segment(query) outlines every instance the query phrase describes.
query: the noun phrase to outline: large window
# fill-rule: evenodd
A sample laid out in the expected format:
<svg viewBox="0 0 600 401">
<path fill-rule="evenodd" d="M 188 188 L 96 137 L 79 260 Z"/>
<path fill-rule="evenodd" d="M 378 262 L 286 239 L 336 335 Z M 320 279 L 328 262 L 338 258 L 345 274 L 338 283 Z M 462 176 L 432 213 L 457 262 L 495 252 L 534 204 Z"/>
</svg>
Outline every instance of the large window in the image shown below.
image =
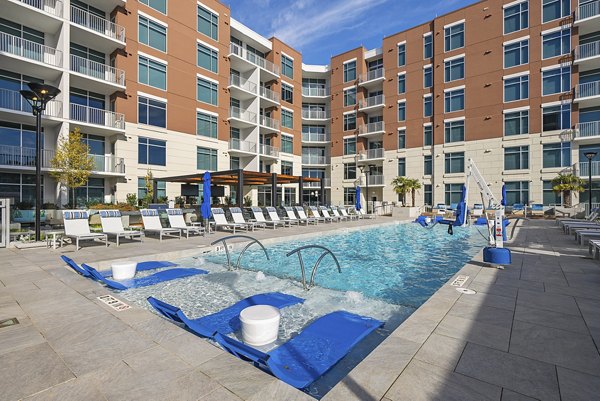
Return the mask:
<svg viewBox="0 0 600 401">
<path fill-rule="evenodd" d="M 399 74 L 398 77 L 398 94 L 402 94 L 406 92 L 406 74 Z"/>
<path fill-rule="evenodd" d="M 344 155 L 355 155 L 356 153 L 356 139 L 354 138 L 344 138 L 343 141 L 343 149 Z"/>
<path fill-rule="evenodd" d="M 424 52 L 424 59 L 428 59 L 432 57 L 433 57 L 433 35 L 431 34 L 427 34 L 429 35 L 424 36 L 423 40 Z"/>
<path fill-rule="evenodd" d="M 431 66 L 430 66 L 423 68 L 423 82 L 424 88 L 430 88 L 433 84 L 433 71 Z"/>
<path fill-rule="evenodd" d="M 201 147 L 197 147 L 197 170 L 204 170 L 217 171 L 217 150 L 215 149 L 205 148 Z"/>
<path fill-rule="evenodd" d="M 456 80 L 463 79 L 465 75 L 465 58 L 463 57 L 450 60 L 444 62 L 445 71 L 444 76 L 446 82 L 454 81 Z"/>
<path fill-rule="evenodd" d="M 292 154 L 293 152 L 293 136 L 286 135 L 282 135 L 281 138 L 281 152 L 285 153 L 289 153 Z"/>
<path fill-rule="evenodd" d="M 288 77 L 293 79 L 293 75 L 294 69 L 293 64 L 293 60 L 289 57 L 285 55 L 281 55 L 281 70 L 282 74 Z"/>
<path fill-rule="evenodd" d="M 218 71 L 218 52 L 217 50 L 204 45 L 198 43 L 197 48 L 197 62 L 198 66 L 207 70 L 217 73 Z"/>
<path fill-rule="evenodd" d="M 159 89 L 166 90 L 166 84 L 167 66 L 159 62 L 143 56 L 139 56 L 138 75 L 138 79 L 140 83 L 154 87 Z"/>
<path fill-rule="evenodd" d="M 432 155 L 426 155 L 425 154 L 423 163 L 424 169 L 424 175 L 432 175 L 432 167 L 433 169 L 432 160 Z"/>
<path fill-rule="evenodd" d="M 217 138 L 217 131 L 218 133 L 217 124 L 217 116 L 200 112 L 197 112 L 197 120 L 196 135 L 203 136 L 213 138 Z"/>
<path fill-rule="evenodd" d="M 542 10 L 543 22 L 545 23 L 550 21 L 568 16 L 570 13 L 570 0 L 542 0 Z"/>
<path fill-rule="evenodd" d="M 520 135 L 527 134 L 529 130 L 529 110 L 518 111 L 504 114 L 504 136 Z"/>
<path fill-rule="evenodd" d="M 445 51 L 447 52 L 456 49 L 464 47 L 465 42 L 464 31 L 464 23 L 459 23 L 445 28 Z"/>
<path fill-rule="evenodd" d="M 343 67 L 344 81 L 345 82 L 347 82 L 352 81 L 356 79 L 356 61 L 352 61 L 350 62 L 344 63 Z"/>
<path fill-rule="evenodd" d="M 357 175 L 356 176 L 357 171 L 356 164 L 354 163 L 344 163 L 344 179 L 347 180 L 352 180 L 356 179 Z"/>
<path fill-rule="evenodd" d="M 215 40 L 218 40 L 218 21 L 219 17 L 215 14 L 209 10 L 199 5 L 198 4 L 198 8 L 197 27 L 198 31 Z"/>
<path fill-rule="evenodd" d="M 285 161 L 281 161 L 281 174 L 286 175 L 293 175 L 293 162 Z"/>
<path fill-rule="evenodd" d="M 143 124 L 166 128 L 166 110 L 167 104 L 164 102 L 140 96 L 138 99 L 138 123 Z"/>
<path fill-rule="evenodd" d="M 398 149 L 405 149 L 406 147 L 406 130 L 404 129 L 399 129 L 398 132 Z"/>
<path fill-rule="evenodd" d="M 431 146 L 433 143 L 433 128 L 431 125 L 427 125 L 423 127 L 423 131 L 424 141 L 423 140 L 424 146 Z"/>
<path fill-rule="evenodd" d="M 545 59 L 562 55 L 569 54 L 571 50 L 571 40 L 570 29 L 562 29 L 557 31 L 543 35 L 542 44 L 542 51 L 543 59 Z"/>
<path fill-rule="evenodd" d="M 281 89 L 281 100 L 289 103 L 293 103 L 293 87 L 287 84 L 283 83 L 282 82 Z"/>
<path fill-rule="evenodd" d="M 424 96 L 423 100 L 424 104 L 424 114 L 423 112 L 424 117 L 431 117 L 433 112 L 433 102 L 432 97 L 433 96 L 429 95 L 428 96 Z"/>
<path fill-rule="evenodd" d="M 506 205 L 523 204 L 529 204 L 529 181 L 517 181 L 515 182 L 505 182 L 506 192 Z"/>
<path fill-rule="evenodd" d="M 167 35 L 167 28 L 164 26 L 154 21 L 140 15 L 139 17 L 139 25 L 138 30 L 139 42 L 166 53 L 167 41 L 166 42 Z"/>
<path fill-rule="evenodd" d="M 343 92 L 344 98 L 344 107 L 348 107 L 351 106 L 356 105 L 356 91 L 357 93 L 356 87 L 352 87 L 352 88 L 345 89 Z"/>
<path fill-rule="evenodd" d="M 163 14 L 167 14 L 167 0 L 140 0 L 140 3 L 144 4 L 162 13 Z"/>
<path fill-rule="evenodd" d="M 571 104 L 562 104 L 564 105 L 551 106 L 547 106 L 542 108 L 542 115 L 543 119 L 542 130 L 547 131 L 559 130 L 568 129 L 571 127 Z"/>
<path fill-rule="evenodd" d="M 462 120 L 457 121 L 445 122 L 445 143 L 460 142 L 465 141 L 465 122 L 466 121 Z"/>
<path fill-rule="evenodd" d="M 138 163 L 143 164 L 165 166 L 166 164 L 166 141 L 159 140 L 142 137 L 138 137 Z"/>
<path fill-rule="evenodd" d="M 504 149 L 504 170 L 522 170 L 529 169 L 529 146 L 518 146 L 514 147 L 508 147 Z"/>
<path fill-rule="evenodd" d="M 529 61 L 529 40 L 528 39 L 504 45 L 504 68 L 508 68 L 520 65 L 527 64 Z"/>
<path fill-rule="evenodd" d="M 464 173 L 464 152 L 457 152 L 453 153 L 449 153 L 445 154 L 445 174 L 458 173 Z"/>
<path fill-rule="evenodd" d="M 197 99 L 198 101 L 213 105 L 218 105 L 218 86 L 217 82 L 211 81 L 198 77 L 197 80 Z"/>
<path fill-rule="evenodd" d="M 282 126 L 286 128 L 293 129 L 293 111 L 285 109 L 281 109 L 281 115 L 282 119 L 281 122 Z"/>
<path fill-rule="evenodd" d="M 402 43 L 404 44 L 400 44 L 397 46 L 398 52 L 398 66 L 402 66 L 406 65 L 406 44 Z"/>
<path fill-rule="evenodd" d="M 561 143 L 545 144 L 543 146 L 543 168 L 547 168 L 568 167 L 571 165 L 571 146 L 570 142 L 559 142 Z"/>
<path fill-rule="evenodd" d="M 356 201 L 356 188 L 344 188 L 344 205 L 355 205 Z"/>
<path fill-rule="evenodd" d="M 143 199 L 148 195 L 148 190 L 146 186 L 146 182 L 145 177 L 138 177 L 138 201 Z M 157 180 L 157 191 L 156 195 L 157 199 L 160 199 L 166 197 L 166 182 L 161 180 Z"/>
<path fill-rule="evenodd" d="M 356 113 L 352 113 L 344 114 L 343 119 L 343 127 L 344 131 L 356 130 Z"/>
<path fill-rule="evenodd" d="M 423 186 L 424 190 L 424 204 L 427 205 L 432 206 L 433 204 L 433 196 L 432 185 L 430 184 L 426 184 Z"/>
<path fill-rule="evenodd" d="M 238 170 L 241 168 L 240 159 L 239 157 L 230 156 L 230 170 Z M 282 165 L 282 170 L 283 168 L 283 164 Z M 283 163 L 285 162 L 281 162 Z"/>
<path fill-rule="evenodd" d="M 528 28 L 528 1 L 524 1 L 504 9 L 504 34 L 506 34 Z"/>
<path fill-rule="evenodd" d="M 398 171 L 397 169 L 398 176 L 406 176 L 406 159 L 404 158 L 399 158 L 398 161 Z"/>
<path fill-rule="evenodd" d="M 105 187 L 105 183 L 103 178 L 92 178 L 90 177 L 84 186 L 78 187 L 75 191 L 76 204 L 80 206 L 83 205 L 87 205 L 97 203 L 103 203 L 105 193 L 104 189 Z"/>
<path fill-rule="evenodd" d="M 458 204 L 461 201 L 462 197 L 463 184 L 445 184 L 445 204 L 448 205 Z"/>
<path fill-rule="evenodd" d="M 529 98 L 529 75 L 521 75 L 521 76 L 510 78 L 504 80 L 504 102 L 509 102 L 521 100 Z"/>
<path fill-rule="evenodd" d="M 447 113 L 457 111 L 464 110 L 465 102 L 465 89 L 458 89 L 445 92 L 445 112 Z"/>
<path fill-rule="evenodd" d="M 24 174 L 3 172 L 0 176 L 0 197 L 5 198 L 11 198 L 15 200 L 15 202 L 23 202 L 28 204 L 32 207 L 34 206 L 36 197 L 35 174 Z M 42 193 L 44 193 L 44 180 L 42 175 Z"/>
<path fill-rule="evenodd" d="M 398 121 L 405 121 L 406 119 L 406 103 L 404 100 L 403 102 L 399 102 L 397 105 L 397 113 Z"/>
<path fill-rule="evenodd" d="M 542 95 L 548 95 L 565 92 L 569 92 L 571 88 L 571 71 L 570 67 L 561 67 L 556 69 L 547 70 L 542 72 L 542 89 L 543 87 Z"/>
<path fill-rule="evenodd" d="M 561 193 L 557 193 L 553 190 L 553 186 L 551 181 L 543 181 L 543 202 L 544 206 L 562 205 L 562 198 Z"/>
</svg>

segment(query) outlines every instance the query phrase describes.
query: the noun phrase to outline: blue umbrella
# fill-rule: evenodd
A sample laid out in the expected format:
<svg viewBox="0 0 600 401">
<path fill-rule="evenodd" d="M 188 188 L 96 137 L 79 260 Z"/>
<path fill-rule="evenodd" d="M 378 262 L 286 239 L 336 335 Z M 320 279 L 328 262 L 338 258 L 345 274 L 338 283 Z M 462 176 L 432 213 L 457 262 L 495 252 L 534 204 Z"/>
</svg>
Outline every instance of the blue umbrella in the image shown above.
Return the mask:
<svg viewBox="0 0 600 401">
<path fill-rule="evenodd" d="M 501 204 L 502 206 L 506 206 L 506 186 L 507 185 L 503 184 L 502 189 L 502 195 Z"/>
<path fill-rule="evenodd" d="M 211 176 L 210 172 L 206 171 L 203 177 L 203 201 L 201 207 L 201 214 L 204 219 L 209 219 L 211 216 Z"/>
<path fill-rule="evenodd" d="M 355 206 L 356 210 L 361 210 L 362 206 L 361 205 L 360 199 L 361 195 L 361 190 L 360 186 L 357 186 L 356 189 L 356 201 Z"/>
</svg>

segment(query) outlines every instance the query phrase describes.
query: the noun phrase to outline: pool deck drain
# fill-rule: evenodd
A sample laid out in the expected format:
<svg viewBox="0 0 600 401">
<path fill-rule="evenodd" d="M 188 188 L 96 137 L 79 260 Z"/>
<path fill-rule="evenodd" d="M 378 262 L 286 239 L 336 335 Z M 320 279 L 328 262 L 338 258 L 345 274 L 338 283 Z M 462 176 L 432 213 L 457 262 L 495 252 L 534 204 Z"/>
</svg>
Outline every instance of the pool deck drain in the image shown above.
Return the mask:
<svg viewBox="0 0 600 401">
<path fill-rule="evenodd" d="M 550 222 L 533 220 L 517 230 L 516 240 L 507 246 L 513 251 L 513 264 L 502 271 L 485 267 L 479 254 L 410 317 L 322 399 L 327 400 L 412 400 L 595 400 L 600 392 L 600 263 L 586 258 L 588 250 L 579 246 Z M 108 258 L 147 258 L 150 254 L 189 255 L 225 233 L 187 240 L 168 239 L 161 243 L 150 238 L 142 244 L 132 243 L 106 249 L 101 246 L 87 247 L 75 254 L 70 246 L 61 250 L 0 250 L 0 320 L 15 317 L 21 324 L 0 329 L 0 385 L 3 390 L 2 399 L 53 400 L 159 399 L 232 400 L 311 400 L 309 396 L 244 363 L 160 317 L 135 306 L 123 311 L 116 311 L 96 298 L 107 293 L 105 288 L 64 268 L 57 258 L 61 251 L 99 266 Z M 392 221 L 384 218 L 375 221 L 255 232 L 260 241 L 296 234 L 307 236 L 341 227 L 356 227 Z M 460 288 L 450 282 L 462 275 L 469 277 Z M 462 295 L 456 288 L 474 289 L 475 295 Z"/>
</svg>

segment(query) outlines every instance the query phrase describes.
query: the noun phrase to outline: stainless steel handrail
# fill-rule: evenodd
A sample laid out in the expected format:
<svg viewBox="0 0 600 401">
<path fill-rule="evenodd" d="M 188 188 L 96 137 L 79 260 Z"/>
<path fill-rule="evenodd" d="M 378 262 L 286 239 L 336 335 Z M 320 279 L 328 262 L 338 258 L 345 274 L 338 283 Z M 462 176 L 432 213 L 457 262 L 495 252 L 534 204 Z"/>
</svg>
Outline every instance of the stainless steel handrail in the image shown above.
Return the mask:
<svg viewBox="0 0 600 401">
<path fill-rule="evenodd" d="M 238 271 L 240 268 L 241 259 L 244 253 L 252 244 L 257 243 L 263 250 L 267 259 L 270 260 L 269 256 L 266 249 L 260 241 L 250 236 L 244 235 L 230 235 L 232 236 L 227 236 L 212 242 L 211 245 L 212 247 L 218 243 L 223 242 L 227 258 L 227 266 L 228 270 L 232 270 L 231 258 L 227 244 L 227 239 L 238 238 L 244 238 L 249 239 L 252 241 L 246 245 L 242 250 L 238 258 L 236 267 Z"/>
<path fill-rule="evenodd" d="M 308 290 L 314 286 L 314 280 L 318 267 L 325 256 L 329 254 L 332 256 L 337 266 L 339 274 L 341 272 L 341 268 L 339 263 L 336 257 L 331 250 L 323 246 L 317 245 L 305 245 L 307 246 L 302 246 L 291 251 L 286 254 L 286 258 L 293 254 L 297 252 L 301 268 L 302 282 L 304 290 Z M 307 287 L 306 281 L 305 268 L 303 259 L 300 251 L 307 249 L 314 249 L 312 248 L 320 249 L 324 250 L 324 251 L 317 260 L 312 270 L 309 284 Z"/>
</svg>

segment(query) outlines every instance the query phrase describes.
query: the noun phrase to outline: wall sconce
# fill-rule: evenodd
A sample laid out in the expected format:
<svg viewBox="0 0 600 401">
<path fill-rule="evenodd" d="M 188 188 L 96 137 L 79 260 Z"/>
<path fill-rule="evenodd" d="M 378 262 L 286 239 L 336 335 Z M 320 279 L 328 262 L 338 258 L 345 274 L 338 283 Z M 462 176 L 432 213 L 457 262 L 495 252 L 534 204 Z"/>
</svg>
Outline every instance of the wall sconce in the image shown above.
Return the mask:
<svg viewBox="0 0 600 401">
<path fill-rule="evenodd" d="M 491 53 L 493 51 L 489 50 L 486 50 L 484 53 L 484 55 L 487 55 Z"/>
<path fill-rule="evenodd" d="M 484 88 L 485 86 L 486 88 L 492 86 L 492 84 L 491 83 L 488 83 L 484 84 Z"/>
<path fill-rule="evenodd" d="M 492 117 L 488 115 L 489 116 L 487 116 L 484 118 L 487 122 L 487 120 L 491 120 L 492 118 Z"/>
<path fill-rule="evenodd" d="M 485 148 L 484 153 L 490 153 L 493 151 L 490 149 L 486 149 Z"/>
</svg>

